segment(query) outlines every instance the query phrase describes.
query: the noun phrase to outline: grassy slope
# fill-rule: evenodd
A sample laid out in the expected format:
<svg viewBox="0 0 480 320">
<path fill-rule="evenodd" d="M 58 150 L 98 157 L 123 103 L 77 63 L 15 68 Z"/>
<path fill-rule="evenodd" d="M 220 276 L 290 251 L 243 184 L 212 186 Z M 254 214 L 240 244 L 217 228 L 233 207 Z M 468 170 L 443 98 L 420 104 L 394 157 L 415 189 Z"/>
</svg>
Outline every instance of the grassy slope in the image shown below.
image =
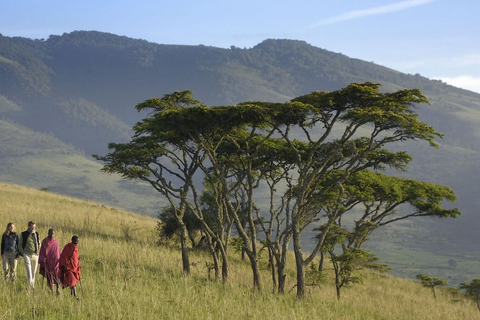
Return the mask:
<svg viewBox="0 0 480 320">
<path fill-rule="evenodd" d="M 88 158 L 72 146 L 64 143 L 50 135 L 37 132 L 10 122 L 0 120 L 0 180 L 19 184 L 38 189 L 47 188 L 54 192 L 120 207 L 147 215 L 155 216 L 162 206 L 161 197 L 148 186 L 137 181 L 124 181 L 117 175 L 108 175 L 100 172 L 102 165 Z"/>
<path fill-rule="evenodd" d="M 23 264 L 19 260 L 17 284 L 0 282 L 0 314 L 7 318 L 77 319 L 306 319 L 480 319 L 480 314 L 472 302 L 459 297 L 453 297 L 441 289 L 435 302 L 429 290 L 412 281 L 368 272 L 364 272 L 365 283 L 344 290 L 341 302 L 336 301 L 331 275 L 323 288 L 311 287 L 305 300 L 297 301 L 293 292 L 282 295 L 271 294 L 268 271 L 261 270 L 265 289 L 261 292 L 252 292 L 250 266 L 239 260 L 237 255 L 231 255 L 230 278 L 226 285 L 208 280 L 205 264 L 209 259 L 200 252 L 192 252 L 192 276 L 186 277 L 181 274 L 181 259 L 179 251 L 166 246 L 156 246 L 155 219 L 88 202 L 18 186 L 1 183 L 0 188 L 0 226 L 12 220 L 16 223 L 18 231 L 22 231 L 28 220 L 35 220 L 41 237 L 45 236 L 48 228 L 54 227 L 61 246 L 65 245 L 73 234 L 80 235 L 80 252 L 83 276 L 80 291 L 81 301 L 77 302 L 69 296 L 66 289 L 61 296 L 52 295 L 46 288 L 42 288 L 40 276 L 35 290 L 26 292 L 26 278 Z M 293 287 L 293 270 L 289 270 L 287 289 Z M 133 240 L 126 241 L 127 233 Z"/>
</svg>

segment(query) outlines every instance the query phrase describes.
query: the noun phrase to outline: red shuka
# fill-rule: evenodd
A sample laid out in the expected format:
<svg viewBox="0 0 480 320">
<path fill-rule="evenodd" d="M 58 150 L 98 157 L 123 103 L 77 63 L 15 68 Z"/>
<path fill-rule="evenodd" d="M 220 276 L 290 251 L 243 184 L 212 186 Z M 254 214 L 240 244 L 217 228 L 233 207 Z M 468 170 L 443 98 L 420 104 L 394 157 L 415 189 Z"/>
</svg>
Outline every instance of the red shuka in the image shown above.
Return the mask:
<svg viewBox="0 0 480 320">
<path fill-rule="evenodd" d="M 47 237 L 42 242 L 38 263 L 40 264 L 40 274 L 47 278 L 47 285 L 51 288 L 53 284 L 59 284 L 58 276 L 59 268 L 59 263 L 60 251 L 58 242 L 55 238 L 51 238 Z"/>
<path fill-rule="evenodd" d="M 81 268 L 79 262 L 78 245 L 72 243 L 68 243 L 64 248 L 60 256 L 59 265 L 59 277 L 63 287 L 74 287 L 80 279 L 81 275 Z"/>
</svg>

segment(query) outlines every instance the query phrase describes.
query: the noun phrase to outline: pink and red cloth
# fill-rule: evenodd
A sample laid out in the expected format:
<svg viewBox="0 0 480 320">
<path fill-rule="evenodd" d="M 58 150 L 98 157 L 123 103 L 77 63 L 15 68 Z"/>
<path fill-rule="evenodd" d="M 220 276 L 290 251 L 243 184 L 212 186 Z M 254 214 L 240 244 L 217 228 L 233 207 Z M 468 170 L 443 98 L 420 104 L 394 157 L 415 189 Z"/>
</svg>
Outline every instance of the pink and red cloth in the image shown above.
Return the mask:
<svg viewBox="0 0 480 320">
<path fill-rule="evenodd" d="M 58 275 L 59 271 L 59 267 L 60 251 L 58 242 L 54 237 L 50 238 L 48 237 L 43 240 L 40 248 L 40 252 L 38 262 L 40 264 L 40 268 L 39 273 L 43 276 L 47 278 L 47 284 L 51 289 L 53 284 L 58 284 L 60 283 Z"/>
</svg>

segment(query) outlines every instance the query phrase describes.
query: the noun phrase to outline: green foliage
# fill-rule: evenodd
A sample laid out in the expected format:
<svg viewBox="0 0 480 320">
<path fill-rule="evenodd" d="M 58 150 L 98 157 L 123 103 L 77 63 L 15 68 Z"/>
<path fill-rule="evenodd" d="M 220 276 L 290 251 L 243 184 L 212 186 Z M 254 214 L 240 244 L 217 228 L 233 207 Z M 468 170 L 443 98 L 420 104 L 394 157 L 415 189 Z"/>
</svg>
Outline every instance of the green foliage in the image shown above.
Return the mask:
<svg viewBox="0 0 480 320">
<path fill-rule="evenodd" d="M 239 253 L 242 252 L 242 248 L 244 247 L 244 243 L 242 238 L 238 237 L 232 237 L 230 240 L 230 245 L 234 248 L 235 252 Z"/>
<path fill-rule="evenodd" d="M 335 274 L 335 283 L 337 291 L 337 299 L 340 300 L 341 288 L 346 285 L 357 283 L 362 283 L 362 278 L 357 271 L 366 268 L 384 273 L 389 272 L 390 268 L 389 265 L 377 263 L 379 258 L 370 252 L 366 250 L 355 247 L 346 246 L 345 242 L 347 238 L 351 241 L 352 234 L 337 224 L 334 224 L 328 228 L 326 224 L 316 229 L 322 233 L 327 232 L 325 236 L 325 244 L 321 250 L 329 253 Z M 315 237 L 319 240 L 321 237 L 321 233 Z M 337 253 L 338 246 L 340 247 L 341 253 Z"/>
<path fill-rule="evenodd" d="M 321 286 L 327 283 L 328 276 L 326 272 L 318 270 L 313 263 L 311 264 L 310 264 L 306 270 L 305 275 L 307 286 Z"/>
<path fill-rule="evenodd" d="M 364 260 L 364 267 L 381 273 L 388 273 L 390 272 L 392 268 L 387 264 L 377 262 L 381 259 L 379 257 L 369 251 L 365 250 L 363 250 Z"/>
<path fill-rule="evenodd" d="M 443 285 L 447 285 L 447 281 L 442 279 L 432 277 L 428 275 L 423 274 L 420 274 L 416 275 L 416 278 L 420 280 L 423 286 L 428 287 L 433 287 Z"/>
<path fill-rule="evenodd" d="M 464 282 L 466 283 L 462 283 L 459 287 L 460 290 L 462 290 L 470 297 L 475 301 L 480 312 L 480 279 L 473 279 L 470 283 Z"/>
<path fill-rule="evenodd" d="M 161 212 L 157 215 L 159 220 L 157 224 L 157 230 L 159 231 L 160 239 L 160 243 L 162 237 L 168 238 L 172 238 L 176 235 L 180 235 L 180 225 L 177 218 L 175 216 L 174 208 L 170 206 L 163 208 Z M 187 210 L 183 219 L 189 234 L 193 247 L 196 244 L 194 240 L 196 235 L 198 234 L 201 229 L 201 225 L 198 220 L 193 213 L 189 210 Z"/>
<path fill-rule="evenodd" d="M 447 285 L 447 281 L 442 279 L 437 278 L 424 274 L 417 274 L 416 277 L 418 279 L 422 282 L 421 283 L 424 287 L 431 288 L 434 295 L 435 300 L 436 298 L 435 287 Z"/>
<path fill-rule="evenodd" d="M 332 253 L 331 259 L 335 269 L 338 270 L 339 275 L 338 284 L 341 286 L 352 283 L 362 283 L 362 278 L 354 273 L 364 267 L 367 261 L 367 257 L 362 249 L 356 249 L 349 252 L 347 252 L 337 255 Z"/>
</svg>

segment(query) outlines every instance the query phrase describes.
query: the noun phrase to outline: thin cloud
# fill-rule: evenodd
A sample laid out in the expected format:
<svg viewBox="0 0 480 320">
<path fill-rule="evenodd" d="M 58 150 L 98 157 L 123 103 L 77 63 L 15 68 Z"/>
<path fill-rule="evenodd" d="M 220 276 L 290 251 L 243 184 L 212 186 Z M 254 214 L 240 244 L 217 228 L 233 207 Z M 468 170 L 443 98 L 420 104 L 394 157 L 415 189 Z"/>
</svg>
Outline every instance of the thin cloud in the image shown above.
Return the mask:
<svg viewBox="0 0 480 320">
<path fill-rule="evenodd" d="M 451 77 L 435 77 L 432 79 L 436 79 L 441 80 L 446 83 L 452 85 L 456 87 L 462 88 L 473 91 L 479 93 L 480 93 L 480 78 L 468 75 L 461 75 L 463 76 Z"/>
<path fill-rule="evenodd" d="M 469 54 L 471 55 L 467 55 L 457 58 L 453 59 L 453 63 L 458 66 L 480 66 L 480 54 Z"/>
<path fill-rule="evenodd" d="M 404 61 L 398 60 L 382 60 L 376 61 L 378 64 L 390 67 L 398 70 L 411 71 L 417 69 L 428 67 L 443 68 L 447 65 L 450 69 L 453 68 L 476 67 L 480 67 L 480 54 L 469 54 L 456 57 L 445 58 L 417 60 L 408 60 Z"/>
<path fill-rule="evenodd" d="M 321 20 L 314 24 L 309 27 L 312 28 L 319 26 L 333 24 L 346 21 L 364 17 L 368 16 L 379 15 L 395 12 L 401 11 L 410 8 L 415 7 L 429 3 L 436 0 L 409 0 L 388 5 L 367 9 L 348 12 L 340 15 L 335 16 Z"/>
</svg>

